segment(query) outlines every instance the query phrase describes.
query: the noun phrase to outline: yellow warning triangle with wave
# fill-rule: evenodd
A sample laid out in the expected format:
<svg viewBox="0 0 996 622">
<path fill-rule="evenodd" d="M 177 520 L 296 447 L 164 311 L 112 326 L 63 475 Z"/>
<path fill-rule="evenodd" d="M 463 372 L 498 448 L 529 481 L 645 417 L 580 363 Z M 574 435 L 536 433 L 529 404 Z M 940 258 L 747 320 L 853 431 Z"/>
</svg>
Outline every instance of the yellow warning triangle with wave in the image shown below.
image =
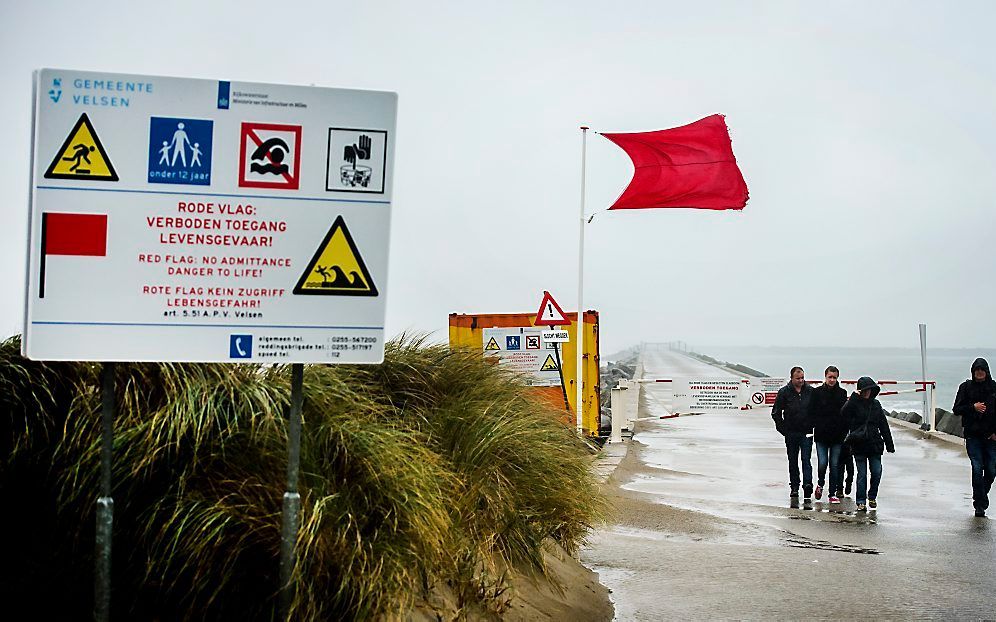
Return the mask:
<svg viewBox="0 0 996 622">
<path fill-rule="evenodd" d="M 540 369 L 540 371 L 556 371 L 559 369 L 552 355 L 548 355 L 546 359 Z"/>
<path fill-rule="evenodd" d="M 302 275 L 293 292 L 300 295 L 378 296 L 378 291 L 351 236 L 342 216 L 338 216 Z"/>
<path fill-rule="evenodd" d="M 485 348 L 485 351 L 496 351 L 501 349 L 494 337 L 493 336 Z"/>
<path fill-rule="evenodd" d="M 110 181 L 118 181 L 118 176 L 86 113 L 83 113 L 50 164 L 43 177 L 50 179 L 76 179 Z"/>
</svg>

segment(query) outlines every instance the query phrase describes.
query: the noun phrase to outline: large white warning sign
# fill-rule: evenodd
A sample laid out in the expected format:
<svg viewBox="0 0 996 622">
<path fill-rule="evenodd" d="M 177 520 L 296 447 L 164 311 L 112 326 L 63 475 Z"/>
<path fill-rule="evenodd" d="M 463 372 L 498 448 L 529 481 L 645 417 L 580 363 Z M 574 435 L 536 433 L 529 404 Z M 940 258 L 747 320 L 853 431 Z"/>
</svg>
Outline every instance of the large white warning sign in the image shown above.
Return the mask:
<svg viewBox="0 0 996 622">
<path fill-rule="evenodd" d="M 542 338 L 542 329 L 537 327 L 514 327 L 512 328 L 484 328 L 483 333 L 483 352 L 485 356 L 497 359 L 499 366 L 523 374 L 530 386 L 557 386 L 561 385 L 560 370 L 554 350 L 545 347 L 546 343 Z"/>
<path fill-rule="evenodd" d="M 34 73 L 34 128 L 24 354 L 39 360 L 376 363 L 383 359 L 385 305 L 397 97 L 394 93 L 45 69 Z M 335 147 L 337 174 L 329 176 L 330 150 Z M 329 128 L 351 128 L 332 135 Z"/>
<path fill-rule="evenodd" d="M 732 378 L 714 379 L 699 379 L 675 378 L 672 383 L 673 389 L 673 407 L 675 412 L 682 413 L 692 413 L 729 410 L 744 411 L 744 397 L 749 387 L 748 381 L 741 379 Z"/>
</svg>

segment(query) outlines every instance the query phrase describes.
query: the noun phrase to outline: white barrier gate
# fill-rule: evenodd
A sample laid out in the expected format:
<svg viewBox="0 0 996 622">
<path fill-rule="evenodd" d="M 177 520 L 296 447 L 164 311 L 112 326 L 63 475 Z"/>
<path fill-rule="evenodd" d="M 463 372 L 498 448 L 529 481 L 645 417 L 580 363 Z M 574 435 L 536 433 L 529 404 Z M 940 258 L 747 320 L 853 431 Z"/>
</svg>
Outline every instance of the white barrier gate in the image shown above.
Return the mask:
<svg viewBox="0 0 996 622">
<path fill-rule="evenodd" d="M 651 405 L 659 406 L 672 414 L 684 414 L 723 411 L 743 411 L 759 409 L 769 413 L 774 403 L 778 390 L 790 381 L 786 378 L 765 377 L 761 378 L 697 378 L 676 377 L 672 378 L 648 378 L 626 382 L 648 388 L 645 396 Z M 928 407 L 924 417 L 925 423 L 933 428 L 933 416 L 936 406 L 935 394 L 936 382 L 929 380 L 881 380 L 876 383 L 882 388 L 879 397 L 926 392 Z M 631 410 L 627 409 L 627 423 L 637 417 L 637 401 Z M 840 384 L 849 389 L 857 384 L 857 380 L 840 380 Z M 822 380 L 806 380 L 811 385 L 821 384 Z M 638 393 L 632 397 L 638 401 Z"/>
</svg>

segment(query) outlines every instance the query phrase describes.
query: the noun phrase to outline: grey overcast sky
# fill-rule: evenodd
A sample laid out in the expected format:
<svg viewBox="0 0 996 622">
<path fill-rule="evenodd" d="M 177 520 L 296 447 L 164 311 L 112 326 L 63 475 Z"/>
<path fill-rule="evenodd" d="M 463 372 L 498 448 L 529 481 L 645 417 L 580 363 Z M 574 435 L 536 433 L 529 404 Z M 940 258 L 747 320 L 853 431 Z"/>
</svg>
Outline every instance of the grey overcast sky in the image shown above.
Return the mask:
<svg viewBox="0 0 996 622">
<path fill-rule="evenodd" d="M 587 228 L 584 306 L 601 311 L 603 353 L 639 342 L 681 339 L 699 345 L 721 344 L 918 346 L 917 322 L 927 322 L 931 346 L 996 346 L 995 204 L 996 200 L 996 2 L 845 2 L 816 5 L 792 2 L 226 2 L 4 1 L 0 29 L 3 141 L 0 187 L 3 206 L 0 334 L 21 332 L 26 248 L 32 69 L 44 67 L 397 91 L 399 112 L 386 332 L 431 332 L 444 341 L 449 312 L 533 312 L 546 288 L 569 310 L 576 309 L 578 212 L 580 191 L 580 124 L 604 131 L 642 131 L 681 125 L 715 112 L 725 113 L 752 199 L 744 211 L 648 210 L 599 213 Z M 602 137 L 588 137 L 588 212 L 604 210 L 627 184 L 632 168 L 624 153 Z"/>
</svg>

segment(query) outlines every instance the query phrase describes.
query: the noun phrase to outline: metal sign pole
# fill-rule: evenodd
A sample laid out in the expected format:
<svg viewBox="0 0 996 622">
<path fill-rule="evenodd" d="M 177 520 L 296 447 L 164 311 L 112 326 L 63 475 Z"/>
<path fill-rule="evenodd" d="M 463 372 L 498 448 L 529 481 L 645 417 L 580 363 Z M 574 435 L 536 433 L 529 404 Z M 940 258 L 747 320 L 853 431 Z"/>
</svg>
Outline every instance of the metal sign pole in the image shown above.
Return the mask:
<svg viewBox="0 0 996 622">
<path fill-rule="evenodd" d="M 584 268 L 585 207 L 586 193 L 586 139 L 588 126 L 581 126 L 582 134 L 581 181 L 581 194 L 579 224 L 578 271 L 578 294 L 576 340 L 576 364 L 575 379 L 576 401 L 576 430 L 579 435 L 583 434 L 583 390 L 584 324 L 583 300 Z"/>
<path fill-rule="evenodd" d="M 919 324 L 920 341 L 921 351 L 922 375 L 923 386 L 924 390 L 923 395 L 923 422 L 920 429 L 928 431 L 932 429 L 933 413 L 930 409 L 930 401 L 926 389 L 926 330 L 926 324 Z"/>
<path fill-rule="evenodd" d="M 110 618 L 113 506 L 112 489 L 112 458 L 114 434 L 113 423 L 115 400 L 115 362 L 106 362 L 102 364 L 101 377 L 102 425 L 101 456 L 101 479 L 100 496 L 97 501 L 95 571 L 95 602 L 94 617 L 99 622 L 107 622 Z"/>
<path fill-rule="evenodd" d="M 557 366 L 566 409 L 568 416 L 572 413 L 571 412 L 564 376 L 563 368 L 559 351 L 559 343 L 554 342 L 554 353 Z M 557 329 L 557 326 L 552 326 L 553 331 Z"/>
<path fill-rule="evenodd" d="M 291 402 L 289 416 L 288 441 L 289 454 L 287 472 L 287 490 L 283 497 L 282 531 L 280 569 L 280 604 L 283 620 L 289 619 L 290 611 L 294 596 L 292 581 L 295 563 L 295 551 L 301 502 L 298 488 L 301 436 L 301 414 L 303 399 L 303 364 L 297 363 L 291 365 L 292 370 L 291 389 Z"/>
</svg>

